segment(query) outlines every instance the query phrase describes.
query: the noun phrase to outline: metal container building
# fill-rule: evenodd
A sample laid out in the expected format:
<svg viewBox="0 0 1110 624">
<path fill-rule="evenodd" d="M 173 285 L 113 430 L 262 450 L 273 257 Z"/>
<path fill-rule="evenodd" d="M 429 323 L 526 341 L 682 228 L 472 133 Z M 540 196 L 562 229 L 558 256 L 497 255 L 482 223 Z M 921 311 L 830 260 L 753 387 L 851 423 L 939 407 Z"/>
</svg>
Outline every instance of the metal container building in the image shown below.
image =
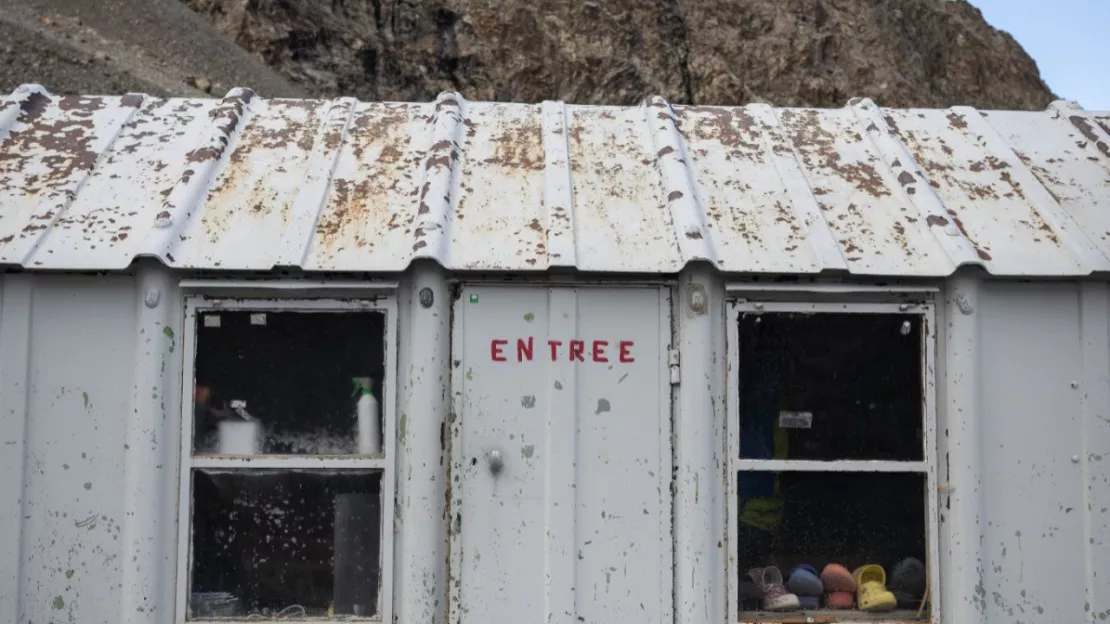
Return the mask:
<svg viewBox="0 0 1110 624">
<path fill-rule="evenodd" d="M 0 99 L 0 610 L 2 622 L 174 623 L 230 616 L 275 621 L 319 616 L 426 624 L 792 621 L 747 608 L 739 596 L 754 543 L 747 487 L 776 483 L 764 563 L 882 563 L 912 552 L 927 565 L 929 605 L 879 617 L 947 623 L 1101 623 L 1110 611 L 1110 116 L 1059 102 L 1040 112 L 883 109 L 864 98 L 837 110 L 680 106 L 652 97 L 637 108 L 477 103 L 448 92 L 429 104 L 267 99 L 237 88 L 221 100 L 55 96 L 32 84 Z M 355 448 L 351 378 L 368 376 L 380 407 L 380 449 Z M 227 424 L 261 423 L 236 451 L 228 452 Z M 876 621 L 873 613 L 821 611 L 807 621 Z M 780 435 L 790 450 L 760 453 L 748 447 Z"/>
</svg>

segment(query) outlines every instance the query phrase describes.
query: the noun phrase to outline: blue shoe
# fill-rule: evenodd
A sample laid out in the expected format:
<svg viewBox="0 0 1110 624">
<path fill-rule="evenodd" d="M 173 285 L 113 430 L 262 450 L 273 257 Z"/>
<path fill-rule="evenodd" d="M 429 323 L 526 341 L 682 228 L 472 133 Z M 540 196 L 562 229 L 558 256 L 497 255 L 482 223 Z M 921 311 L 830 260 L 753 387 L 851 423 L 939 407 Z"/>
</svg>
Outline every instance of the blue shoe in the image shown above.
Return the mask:
<svg viewBox="0 0 1110 624">
<path fill-rule="evenodd" d="M 800 564 L 791 571 L 789 579 L 786 583 L 787 589 L 792 593 L 800 597 L 809 597 L 818 598 L 824 594 L 824 586 L 815 568 L 808 564 Z"/>
</svg>

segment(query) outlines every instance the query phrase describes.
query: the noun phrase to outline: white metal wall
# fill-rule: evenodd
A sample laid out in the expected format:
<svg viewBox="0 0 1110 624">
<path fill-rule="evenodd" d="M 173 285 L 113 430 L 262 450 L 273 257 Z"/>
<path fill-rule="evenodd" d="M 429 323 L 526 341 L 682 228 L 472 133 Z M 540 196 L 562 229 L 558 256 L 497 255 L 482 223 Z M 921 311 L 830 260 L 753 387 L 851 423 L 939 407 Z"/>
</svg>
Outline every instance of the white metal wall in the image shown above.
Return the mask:
<svg viewBox="0 0 1110 624">
<path fill-rule="evenodd" d="M 1107 286 L 1098 284 L 1003 283 L 963 281 L 949 289 L 949 335 L 973 336 L 974 355 L 960 351 L 968 346 L 949 341 L 948 391 L 967 400 L 949 404 L 946 426 L 950 473 L 947 485 L 953 503 L 966 509 L 941 508 L 950 541 L 949 561 L 965 570 L 951 570 L 944 589 L 957 617 L 993 622 L 1097 622 L 1110 617 L 1110 549 L 1110 345 Z M 970 367 L 952 367 L 953 358 Z"/>
<path fill-rule="evenodd" d="M 134 276 L 4 275 L 0 281 L 0 563 L 0 622 L 167 622 L 172 614 L 178 438 L 180 299 L 170 272 L 145 264 Z M 944 622 L 1099 622 L 1110 616 L 1110 469 L 1110 292 L 1103 284 L 982 282 L 958 275 L 946 284 L 942 305 L 942 344 L 938 351 L 942 581 Z M 443 623 L 447 610 L 444 425 L 449 416 L 451 294 L 444 273 L 435 267 L 419 266 L 402 281 L 399 298 L 398 469 L 394 572 L 394 612 L 399 622 Z M 723 623 L 726 613 L 723 479 L 724 357 L 723 282 L 711 272 L 694 269 L 684 274 L 675 290 L 673 326 L 682 357 L 682 382 L 674 396 L 674 610 L 678 623 Z M 427 287 L 434 296 L 430 306 L 420 304 L 418 293 Z"/>
</svg>

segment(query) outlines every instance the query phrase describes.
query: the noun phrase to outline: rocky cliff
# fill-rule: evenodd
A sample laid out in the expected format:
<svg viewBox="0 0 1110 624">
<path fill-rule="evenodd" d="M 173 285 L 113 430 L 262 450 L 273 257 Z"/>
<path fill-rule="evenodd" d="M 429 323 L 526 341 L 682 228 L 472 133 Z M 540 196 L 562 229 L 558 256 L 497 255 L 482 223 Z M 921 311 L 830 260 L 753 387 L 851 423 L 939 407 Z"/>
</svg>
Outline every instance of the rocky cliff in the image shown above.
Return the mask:
<svg viewBox="0 0 1110 624">
<path fill-rule="evenodd" d="M 707 104 L 773 103 L 780 106 L 841 106 L 852 96 L 867 96 L 887 107 L 942 107 L 961 103 L 983 108 L 1041 109 L 1055 97 L 1041 80 L 1034 62 L 1009 35 L 991 28 L 976 9 L 962 0 L 549 0 L 542 2 L 505 0 L 181 0 L 238 43 L 306 91 L 321 96 L 351 95 L 372 100 L 429 100 L 442 90 L 458 90 L 470 99 L 532 102 L 554 98 L 576 103 L 634 104 L 647 94 L 660 94 L 677 102 Z"/>
</svg>

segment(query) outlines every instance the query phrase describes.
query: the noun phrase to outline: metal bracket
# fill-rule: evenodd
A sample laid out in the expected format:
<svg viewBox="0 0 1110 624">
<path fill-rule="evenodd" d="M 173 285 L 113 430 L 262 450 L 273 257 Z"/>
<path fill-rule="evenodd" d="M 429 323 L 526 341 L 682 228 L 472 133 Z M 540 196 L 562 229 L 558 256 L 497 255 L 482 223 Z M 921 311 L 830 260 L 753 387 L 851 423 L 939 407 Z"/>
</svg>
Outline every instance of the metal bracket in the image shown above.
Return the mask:
<svg viewBox="0 0 1110 624">
<path fill-rule="evenodd" d="M 679 385 L 681 380 L 680 357 L 680 352 L 675 349 L 668 349 L 668 362 L 670 374 L 670 383 L 673 385 Z"/>
</svg>

